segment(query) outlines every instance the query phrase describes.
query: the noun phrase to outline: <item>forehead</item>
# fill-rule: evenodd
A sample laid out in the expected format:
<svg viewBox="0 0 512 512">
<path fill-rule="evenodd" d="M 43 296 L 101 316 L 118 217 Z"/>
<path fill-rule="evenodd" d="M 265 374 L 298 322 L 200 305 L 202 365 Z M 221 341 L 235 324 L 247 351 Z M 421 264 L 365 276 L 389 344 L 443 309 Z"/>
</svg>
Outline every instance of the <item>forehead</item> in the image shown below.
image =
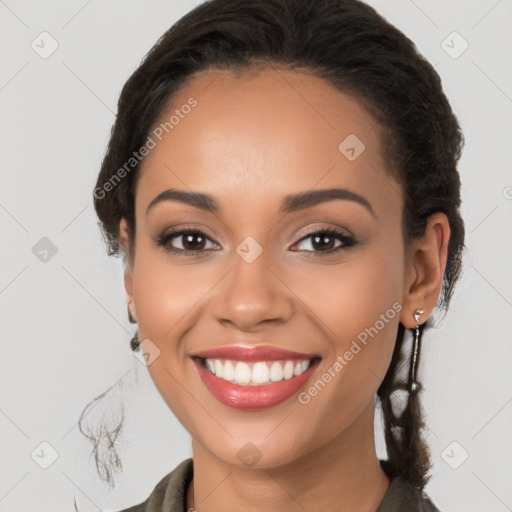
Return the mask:
<svg viewBox="0 0 512 512">
<path fill-rule="evenodd" d="M 262 200 L 267 207 L 287 194 L 316 188 L 345 187 L 365 195 L 377 209 L 389 210 L 389 201 L 399 202 L 398 185 L 392 182 L 382 156 L 380 130 L 374 119 L 353 97 L 341 92 L 326 81 L 302 72 L 266 67 L 237 72 L 213 70 L 198 73 L 170 100 L 150 135 L 156 144 L 142 162 L 136 197 L 138 208 L 146 207 L 156 195 L 169 188 L 178 188 L 196 192 L 206 192 L 235 207 L 261 206 Z"/>
</svg>

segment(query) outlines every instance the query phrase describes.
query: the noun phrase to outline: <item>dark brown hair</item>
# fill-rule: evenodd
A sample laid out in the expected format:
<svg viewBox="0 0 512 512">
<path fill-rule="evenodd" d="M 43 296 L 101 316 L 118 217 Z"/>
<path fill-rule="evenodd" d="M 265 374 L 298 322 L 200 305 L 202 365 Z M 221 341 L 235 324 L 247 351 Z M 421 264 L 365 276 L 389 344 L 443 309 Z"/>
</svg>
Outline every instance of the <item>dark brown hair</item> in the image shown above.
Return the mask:
<svg viewBox="0 0 512 512">
<path fill-rule="evenodd" d="M 117 116 L 94 192 L 94 203 L 110 256 L 121 252 L 118 240 L 120 219 L 126 218 L 132 241 L 136 230 L 134 207 L 135 189 L 140 165 L 136 165 L 112 186 L 112 178 L 145 143 L 149 134 L 168 106 L 174 94 L 190 80 L 196 72 L 207 70 L 241 71 L 260 64 L 305 72 L 326 80 L 341 91 L 354 97 L 375 119 L 382 133 L 384 153 L 390 175 L 403 186 L 404 202 L 402 228 L 405 245 L 424 233 L 427 217 L 436 212 L 445 212 L 449 221 L 451 233 L 441 295 L 437 308 L 447 311 L 456 281 L 460 278 L 464 238 L 464 224 L 460 214 L 460 179 L 457 168 L 463 145 L 463 135 L 442 88 L 441 80 L 431 64 L 420 55 L 413 42 L 366 4 L 357 0 L 210 0 L 201 4 L 178 21 L 160 38 L 125 84 L 119 99 Z M 391 476 L 402 476 L 421 490 L 426 484 L 431 463 L 428 449 L 420 434 L 424 425 L 418 394 L 409 394 L 403 414 L 395 418 L 392 406 L 392 393 L 398 389 L 405 389 L 402 372 L 406 333 L 404 326 L 400 323 L 391 363 L 378 392 L 382 408 L 388 459 L 385 464 Z M 421 333 L 431 325 L 431 318 L 421 326 Z"/>
</svg>

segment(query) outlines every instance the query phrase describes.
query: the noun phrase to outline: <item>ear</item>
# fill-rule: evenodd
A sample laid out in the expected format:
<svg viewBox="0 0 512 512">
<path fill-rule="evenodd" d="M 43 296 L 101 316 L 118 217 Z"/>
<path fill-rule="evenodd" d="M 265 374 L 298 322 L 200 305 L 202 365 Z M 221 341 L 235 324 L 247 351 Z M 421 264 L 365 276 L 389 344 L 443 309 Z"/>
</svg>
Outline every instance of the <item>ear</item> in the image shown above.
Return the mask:
<svg viewBox="0 0 512 512">
<path fill-rule="evenodd" d="M 423 324 L 427 319 L 436 305 L 438 300 L 442 285 L 443 277 L 446 266 L 448 254 L 448 245 L 451 232 L 447 216 L 441 212 L 437 212 L 428 217 L 424 235 L 419 238 L 412 240 L 411 245 L 407 253 L 406 272 L 403 294 L 403 307 L 400 317 L 400 322 L 407 328 L 413 328 L 417 325 L 412 313 L 417 309 L 425 310 L 418 323 Z"/>
<path fill-rule="evenodd" d="M 119 235 L 119 242 L 126 256 L 125 260 L 124 279 L 128 312 L 131 321 L 137 322 L 136 310 L 133 295 L 133 264 L 131 256 L 131 250 L 133 241 L 130 238 L 128 227 L 126 220 L 123 217 L 120 222 Z"/>
</svg>

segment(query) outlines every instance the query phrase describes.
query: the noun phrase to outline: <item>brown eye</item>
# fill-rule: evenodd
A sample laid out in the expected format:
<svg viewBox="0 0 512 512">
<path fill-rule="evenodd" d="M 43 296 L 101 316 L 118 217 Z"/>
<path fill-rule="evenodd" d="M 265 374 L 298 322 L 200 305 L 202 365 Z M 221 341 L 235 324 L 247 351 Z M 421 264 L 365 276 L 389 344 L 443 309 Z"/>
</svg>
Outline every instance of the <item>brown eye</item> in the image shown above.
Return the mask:
<svg viewBox="0 0 512 512">
<path fill-rule="evenodd" d="M 187 253 L 192 254 L 196 254 L 209 250 L 206 246 L 208 242 L 212 243 L 215 247 L 216 244 L 200 230 L 187 230 L 183 230 L 164 233 L 158 238 L 157 243 L 159 246 L 163 246 L 166 251 L 176 254 L 183 254 Z"/>
<path fill-rule="evenodd" d="M 312 253 L 316 255 L 329 254 L 357 245 L 354 238 L 341 231 L 333 229 L 320 229 L 309 233 L 298 242 L 297 246 L 306 245 L 305 241 L 312 240 L 309 244 L 309 248 L 303 248 L 298 250 Z M 341 242 L 336 245 L 336 241 Z"/>
</svg>

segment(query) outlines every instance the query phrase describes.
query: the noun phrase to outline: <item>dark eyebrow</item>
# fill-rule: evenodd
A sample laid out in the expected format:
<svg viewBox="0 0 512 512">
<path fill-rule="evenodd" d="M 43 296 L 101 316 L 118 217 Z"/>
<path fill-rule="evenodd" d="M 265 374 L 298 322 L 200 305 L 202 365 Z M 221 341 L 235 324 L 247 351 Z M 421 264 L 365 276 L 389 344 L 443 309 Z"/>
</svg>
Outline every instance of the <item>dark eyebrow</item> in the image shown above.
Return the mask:
<svg viewBox="0 0 512 512">
<path fill-rule="evenodd" d="M 282 213 L 290 213 L 317 205 L 323 202 L 329 201 L 337 199 L 342 200 L 349 200 L 357 202 L 363 206 L 376 218 L 374 211 L 368 200 L 354 192 L 343 188 L 332 188 L 330 189 L 314 190 L 286 196 L 279 210 Z M 214 213 L 218 213 L 220 209 L 218 202 L 210 195 L 198 192 L 190 192 L 174 189 L 168 189 L 159 194 L 152 200 L 147 209 L 147 214 L 158 202 L 169 201 L 175 201 L 190 205 L 194 207 Z"/>
<path fill-rule="evenodd" d="M 374 210 L 368 200 L 356 193 L 344 188 L 332 188 L 328 189 L 314 190 L 286 196 L 280 209 L 280 212 L 284 213 L 288 213 L 314 206 L 323 202 L 329 201 L 337 199 L 342 200 L 349 200 L 354 201 L 362 205 L 371 213 L 373 217 L 376 217 Z"/>
<path fill-rule="evenodd" d="M 220 207 L 215 199 L 210 195 L 198 192 L 188 192 L 175 189 L 168 189 L 156 196 L 151 202 L 146 211 L 146 215 L 158 202 L 169 201 L 175 201 L 190 205 L 197 208 L 209 211 L 213 213 L 217 213 L 220 211 Z"/>
</svg>

